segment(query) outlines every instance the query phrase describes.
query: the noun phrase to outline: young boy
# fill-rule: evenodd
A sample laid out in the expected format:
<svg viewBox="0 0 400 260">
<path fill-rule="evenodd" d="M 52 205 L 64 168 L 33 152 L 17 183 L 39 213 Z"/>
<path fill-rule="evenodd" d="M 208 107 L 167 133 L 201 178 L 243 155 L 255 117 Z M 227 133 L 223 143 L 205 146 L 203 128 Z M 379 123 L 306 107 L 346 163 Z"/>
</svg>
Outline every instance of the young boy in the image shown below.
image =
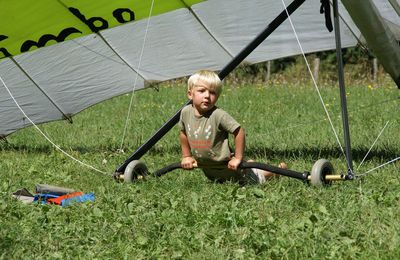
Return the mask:
<svg viewBox="0 0 400 260">
<path fill-rule="evenodd" d="M 180 120 L 180 141 L 182 152 L 181 166 L 185 169 L 191 169 L 198 165 L 210 180 L 221 182 L 228 181 L 236 181 L 243 184 L 254 183 L 264 183 L 265 180 L 280 175 L 258 169 L 239 169 L 238 167 L 244 158 L 245 140 L 245 134 L 244 130 L 237 121 L 226 112 L 215 106 L 222 89 L 222 84 L 217 74 L 211 71 L 201 70 L 191 76 L 188 81 L 188 87 L 187 94 L 189 99 L 192 100 L 192 104 L 182 109 Z M 235 145 L 234 154 L 232 157 L 228 142 L 228 135 L 233 133 Z M 282 163 L 278 166 L 282 168 L 287 168 L 286 164 Z"/>
</svg>

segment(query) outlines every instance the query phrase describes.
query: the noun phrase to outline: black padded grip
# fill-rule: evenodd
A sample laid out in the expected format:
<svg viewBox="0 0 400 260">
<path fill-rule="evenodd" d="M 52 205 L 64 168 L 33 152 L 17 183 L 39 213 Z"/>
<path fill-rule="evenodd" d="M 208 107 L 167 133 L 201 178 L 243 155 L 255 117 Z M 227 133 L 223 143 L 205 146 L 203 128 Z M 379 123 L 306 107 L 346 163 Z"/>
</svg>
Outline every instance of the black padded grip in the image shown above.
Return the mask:
<svg viewBox="0 0 400 260">
<path fill-rule="evenodd" d="M 243 169 L 250 168 L 254 168 L 272 172 L 276 174 L 282 175 L 290 177 L 297 178 L 295 179 L 307 180 L 307 173 L 302 173 L 286 169 L 284 169 L 266 164 L 257 162 L 242 162 L 238 167 Z M 160 177 L 173 170 L 182 168 L 180 162 L 176 162 L 156 171 L 153 175 L 153 176 L 158 177 Z"/>
<path fill-rule="evenodd" d="M 174 163 L 167 166 L 163 168 L 158 170 L 152 174 L 156 177 L 160 177 L 165 174 L 176 169 L 182 168 L 180 162 L 176 162 L 178 163 Z"/>
</svg>

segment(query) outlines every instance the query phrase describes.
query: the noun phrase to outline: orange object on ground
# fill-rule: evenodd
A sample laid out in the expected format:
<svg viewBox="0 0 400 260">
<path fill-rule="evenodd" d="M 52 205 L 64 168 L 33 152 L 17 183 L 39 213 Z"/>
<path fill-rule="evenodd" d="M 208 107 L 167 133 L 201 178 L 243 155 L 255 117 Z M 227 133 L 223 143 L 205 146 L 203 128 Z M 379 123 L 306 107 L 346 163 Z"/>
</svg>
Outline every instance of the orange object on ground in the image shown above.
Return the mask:
<svg viewBox="0 0 400 260">
<path fill-rule="evenodd" d="M 66 199 L 75 197 L 80 196 L 84 195 L 83 194 L 83 192 L 73 192 L 75 193 L 71 193 L 64 195 L 60 196 L 56 198 L 52 198 L 47 200 L 48 203 L 56 204 L 57 205 L 61 205 L 63 200 Z"/>
</svg>

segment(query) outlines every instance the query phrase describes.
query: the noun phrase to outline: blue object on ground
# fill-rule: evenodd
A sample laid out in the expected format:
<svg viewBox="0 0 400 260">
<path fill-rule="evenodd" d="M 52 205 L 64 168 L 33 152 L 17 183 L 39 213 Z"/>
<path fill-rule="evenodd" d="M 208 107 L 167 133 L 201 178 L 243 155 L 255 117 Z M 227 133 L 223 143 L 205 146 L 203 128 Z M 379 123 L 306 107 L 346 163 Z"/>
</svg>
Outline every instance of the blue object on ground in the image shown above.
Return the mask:
<svg viewBox="0 0 400 260">
<path fill-rule="evenodd" d="M 89 194 L 84 194 L 80 196 L 77 196 L 69 198 L 62 200 L 61 205 L 63 207 L 68 206 L 74 203 L 80 203 L 88 201 L 95 201 L 95 197 L 94 193 L 87 193 Z"/>
</svg>

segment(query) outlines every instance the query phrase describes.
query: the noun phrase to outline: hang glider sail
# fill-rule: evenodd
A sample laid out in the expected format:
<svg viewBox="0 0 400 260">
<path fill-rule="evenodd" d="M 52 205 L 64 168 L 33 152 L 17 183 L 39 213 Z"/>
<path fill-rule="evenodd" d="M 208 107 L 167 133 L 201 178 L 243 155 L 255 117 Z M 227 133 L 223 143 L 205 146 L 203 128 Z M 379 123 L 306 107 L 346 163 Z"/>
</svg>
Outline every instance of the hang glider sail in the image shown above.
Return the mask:
<svg viewBox="0 0 400 260">
<path fill-rule="evenodd" d="M 118 95 L 144 88 L 146 82 L 162 81 L 188 75 L 199 69 L 219 70 L 241 51 L 283 8 L 282 1 L 269 0 L 206 0 L 145 0 L 85 0 L 38 0 L 0 1 L 0 77 L 0 138 L 31 124 L 15 103 L 16 101 L 29 118 L 36 124 L 62 119 L 66 119 L 92 105 Z M 343 48 L 356 45 L 362 34 L 395 82 L 400 86 L 400 55 L 399 44 L 400 18 L 392 4 L 384 0 L 362 0 L 354 1 L 344 0 L 339 9 L 342 19 L 341 39 Z M 335 49 L 334 34 L 326 30 L 324 16 L 319 13 L 321 5 L 320 0 L 307 0 L 291 17 L 304 51 L 308 53 Z M 245 59 L 245 63 L 255 63 L 299 54 L 300 50 L 290 25 L 287 20 L 264 42 Z M 365 22 L 364 16 L 373 17 Z"/>
</svg>

